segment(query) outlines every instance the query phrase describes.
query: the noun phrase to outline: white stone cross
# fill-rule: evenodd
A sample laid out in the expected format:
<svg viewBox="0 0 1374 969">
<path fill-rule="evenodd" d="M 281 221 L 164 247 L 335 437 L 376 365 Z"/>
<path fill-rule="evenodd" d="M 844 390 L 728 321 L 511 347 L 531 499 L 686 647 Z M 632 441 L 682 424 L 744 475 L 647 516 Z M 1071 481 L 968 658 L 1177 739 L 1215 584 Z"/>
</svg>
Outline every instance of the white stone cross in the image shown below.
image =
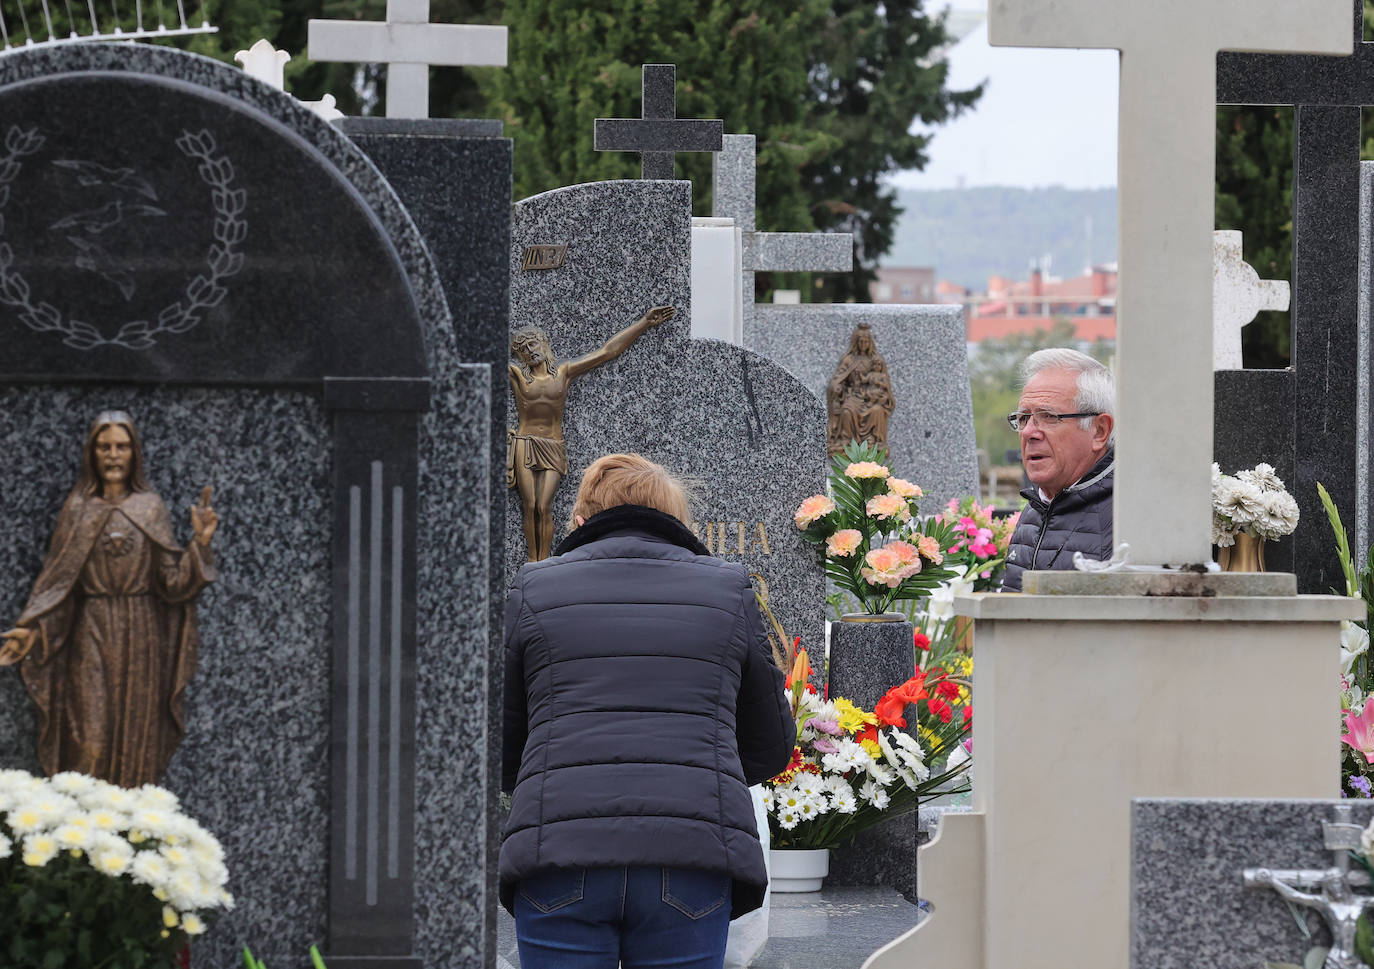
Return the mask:
<svg viewBox="0 0 1374 969">
<path fill-rule="evenodd" d="M 428 118 L 428 71 L 430 66 L 505 66 L 507 62 L 507 28 L 503 26 L 481 26 L 429 23 L 429 0 L 388 0 L 386 22 L 310 20 L 308 24 L 308 53 L 312 60 L 387 64 L 387 116 L 393 118 Z"/>
<path fill-rule="evenodd" d="M 1216 56 L 1220 50 L 1350 55 L 1353 43 L 1347 0 L 990 0 L 989 42 L 1001 46 L 1100 48 L 1121 50 L 1119 129 L 1119 263 L 1115 502 L 1115 543 L 1130 543 L 1132 564 L 1180 566 L 1210 561 L 1213 384 L 1211 327 L 1204 325 L 1211 311 L 1210 275 L 1214 185 Z"/>
<path fill-rule="evenodd" d="M 713 156 L 712 216 L 730 218 L 741 231 L 744 320 L 746 326 L 752 322 L 754 307 L 754 272 L 849 272 L 853 265 L 853 238 L 851 233 L 772 233 L 756 231 L 756 151 L 754 135 L 724 135 L 722 150 Z"/>
<path fill-rule="evenodd" d="M 1213 233 L 1213 370 L 1234 370 L 1243 368 L 1241 331 L 1261 310 L 1288 310 L 1290 303 L 1290 284 L 1286 281 L 1260 279 L 1256 270 L 1244 261 L 1242 253 L 1243 233 L 1233 230 L 1218 230 Z"/>
<path fill-rule="evenodd" d="M 248 49 L 237 51 L 233 58 L 242 65 L 245 73 L 285 93 L 284 68 L 292 56 L 284 50 L 276 49 L 267 39 L 260 39 Z M 320 101 L 297 101 L 303 106 L 315 113 L 326 121 L 332 121 L 345 117 L 336 107 L 336 100 L 332 94 L 325 94 Z"/>
</svg>

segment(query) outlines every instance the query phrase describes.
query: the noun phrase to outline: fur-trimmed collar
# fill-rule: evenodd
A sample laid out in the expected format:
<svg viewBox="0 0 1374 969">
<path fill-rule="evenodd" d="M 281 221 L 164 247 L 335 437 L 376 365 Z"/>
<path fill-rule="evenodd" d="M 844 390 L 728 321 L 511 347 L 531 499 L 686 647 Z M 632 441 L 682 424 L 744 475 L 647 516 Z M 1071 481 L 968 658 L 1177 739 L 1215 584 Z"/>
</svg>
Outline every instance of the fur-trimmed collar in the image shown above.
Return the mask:
<svg viewBox="0 0 1374 969">
<path fill-rule="evenodd" d="M 628 504 L 610 508 L 591 517 L 584 524 L 562 539 L 554 550 L 554 555 L 560 555 L 614 533 L 627 531 L 647 534 L 680 546 L 700 555 L 710 554 L 700 540 L 677 518 L 650 507 Z"/>
</svg>

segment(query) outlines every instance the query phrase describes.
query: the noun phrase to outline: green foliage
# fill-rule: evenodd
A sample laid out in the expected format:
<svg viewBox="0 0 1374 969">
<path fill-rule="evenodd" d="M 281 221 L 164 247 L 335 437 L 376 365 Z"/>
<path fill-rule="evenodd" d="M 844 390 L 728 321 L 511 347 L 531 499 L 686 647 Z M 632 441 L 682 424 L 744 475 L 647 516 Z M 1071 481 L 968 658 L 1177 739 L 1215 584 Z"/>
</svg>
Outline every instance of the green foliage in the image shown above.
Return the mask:
<svg viewBox="0 0 1374 969">
<path fill-rule="evenodd" d="M 187 940 L 183 931 L 163 929 L 163 906 L 146 887 L 126 878 L 109 878 L 94 871 L 85 859 L 64 851 L 39 868 L 23 864 L 18 843 L 13 854 L 0 861 L 0 911 L 9 913 L 0 941 L 0 963 L 8 969 L 176 969 L 176 956 Z"/>
<path fill-rule="evenodd" d="M 946 39 L 941 18 L 926 15 L 923 0 L 882 4 L 805 0 L 741 3 L 722 0 L 688 6 L 641 0 L 621 4 L 510 0 L 503 16 L 511 31 L 510 67 L 478 77 L 489 115 L 502 118 L 515 142 L 515 196 L 519 198 L 577 182 L 638 176 L 636 154 L 592 151 L 593 121 L 599 117 L 639 117 L 642 62 L 670 61 L 677 64 L 679 117 L 724 119 L 726 131 L 757 135 L 757 225 L 769 231 L 855 230 L 859 235 L 859 269 L 849 278 L 816 285 L 815 298 L 832 300 L 864 292 L 875 261 L 890 244 L 898 207 L 878 182 L 886 173 L 923 164 L 927 137 L 906 134 L 915 118 L 937 125 L 973 104 L 981 91 L 949 92 L 945 87 L 946 66 L 923 59 Z M 678 155 L 677 174 L 693 179 L 697 214 L 710 212 L 710 155 Z M 805 277 L 770 278 L 761 273 L 757 284 L 762 295 L 775 285 L 808 290 L 814 285 Z"/>
<path fill-rule="evenodd" d="M 914 120 L 930 127 L 948 122 L 976 104 L 984 88 L 955 91 L 947 89 L 948 62 L 931 57 L 948 42 L 943 13 L 930 13 L 927 8 L 943 8 L 926 0 L 887 0 L 881 4 L 857 0 L 835 0 L 829 4 L 825 27 L 808 53 L 807 75 L 812 79 L 809 100 L 815 109 L 812 124 L 836 140 L 834 150 L 806 162 L 801 174 L 816 228 L 855 234 L 855 268 L 848 276 L 813 276 L 810 288 L 793 279 L 784 282 L 789 288 L 811 289 L 812 298 L 821 301 L 868 301 L 868 288 L 879 258 L 891 248 L 898 218 L 902 213 L 895 191 L 880 184 L 883 177 L 895 171 L 924 168 L 931 135 L 909 133 Z M 766 278 L 758 280 L 762 289 L 777 284 Z M 775 229 L 771 223 L 760 222 L 760 228 Z"/>
<path fill-rule="evenodd" d="M 245 946 L 242 951 L 246 969 L 267 969 L 262 961 L 255 958 L 249 948 Z M 325 963 L 316 945 L 312 945 L 309 951 L 314 969 L 326 969 Z"/>
<path fill-rule="evenodd" d="M 1244 259 L 1265 279 L 1290 279 L 1292 258 L 1293 138 L 1293 110 L 1289 107 L 1259 106 L 1219 106 L 1217 112 L 1215 213 L 1215 228 L 1242 230 Z M 1291 318 L 1288 312 L 1265 311 L 1242 330 L 1243 359 L 1248 368 L 1287 367 L 1291 352 Z"/>
</svg>

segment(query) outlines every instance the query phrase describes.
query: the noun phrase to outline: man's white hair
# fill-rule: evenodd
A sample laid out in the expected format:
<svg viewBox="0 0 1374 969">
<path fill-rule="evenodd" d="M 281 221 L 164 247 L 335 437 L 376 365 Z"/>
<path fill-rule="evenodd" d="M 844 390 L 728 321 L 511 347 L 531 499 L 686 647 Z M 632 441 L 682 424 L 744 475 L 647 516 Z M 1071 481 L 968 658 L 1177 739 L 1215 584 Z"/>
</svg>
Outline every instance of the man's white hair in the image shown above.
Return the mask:
<svg viewBox="0 0 1374 969">
<path fill-rule="evenodd" d="M 1114 376 L 1107 366 L 1087 355 L 1071 348 L 1051 348 L 1034 352 L 1021 363 L 1020 372 L 1023 385 L 1038 373 L 1050 370 L 1061 370 L 1076 373 L 1076 392 L 1074 406 L 1077 411 L 1114 415 L 1115 395 Z M 1079 425 L 1085 430 L 1091 429 L 1094 418 L 1079 418 Z M 1114 428 L 1109 443 L 1114 444 Z"/>
</svg>

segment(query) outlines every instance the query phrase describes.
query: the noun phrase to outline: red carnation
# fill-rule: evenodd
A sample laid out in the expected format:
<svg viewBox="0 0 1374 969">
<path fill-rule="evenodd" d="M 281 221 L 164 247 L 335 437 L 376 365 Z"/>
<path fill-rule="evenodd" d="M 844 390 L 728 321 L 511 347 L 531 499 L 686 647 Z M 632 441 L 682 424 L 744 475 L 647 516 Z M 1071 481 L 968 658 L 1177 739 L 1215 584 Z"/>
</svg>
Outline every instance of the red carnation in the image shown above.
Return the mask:
<svg viewBox="0 0 1374 969">
<path fill-rule="evenodd" d="M 930 638 L 918 630 L 914 632 L 913 639 L 915 648 L 919 650 L 926 651 L 930 649 L 931 642 Z"/>
<path fill-rule="evenodd" d="M 966 724 L 970 722 L 972 718 L 972 710 L 971 706 L 966 706 L 963 711 L 963 715 L 964 723 Z"/>
<path fill-rule="evenodd" d="M 942 680 L 936 687 L 937 695 L 949 700 L 955 700 L 959 697 L 960 691 L 960 686 L 955 682 L 948 680 Z"/>
<path fill-rule="evenodd" d="M 945 701 L 935 697 L 931 697 L 928 702 L 928 708 L 931 714 L 938 717 L 944 723 L 948 723 L 952 720 L 953 712 L 953 708 Z"/>
</svg>

